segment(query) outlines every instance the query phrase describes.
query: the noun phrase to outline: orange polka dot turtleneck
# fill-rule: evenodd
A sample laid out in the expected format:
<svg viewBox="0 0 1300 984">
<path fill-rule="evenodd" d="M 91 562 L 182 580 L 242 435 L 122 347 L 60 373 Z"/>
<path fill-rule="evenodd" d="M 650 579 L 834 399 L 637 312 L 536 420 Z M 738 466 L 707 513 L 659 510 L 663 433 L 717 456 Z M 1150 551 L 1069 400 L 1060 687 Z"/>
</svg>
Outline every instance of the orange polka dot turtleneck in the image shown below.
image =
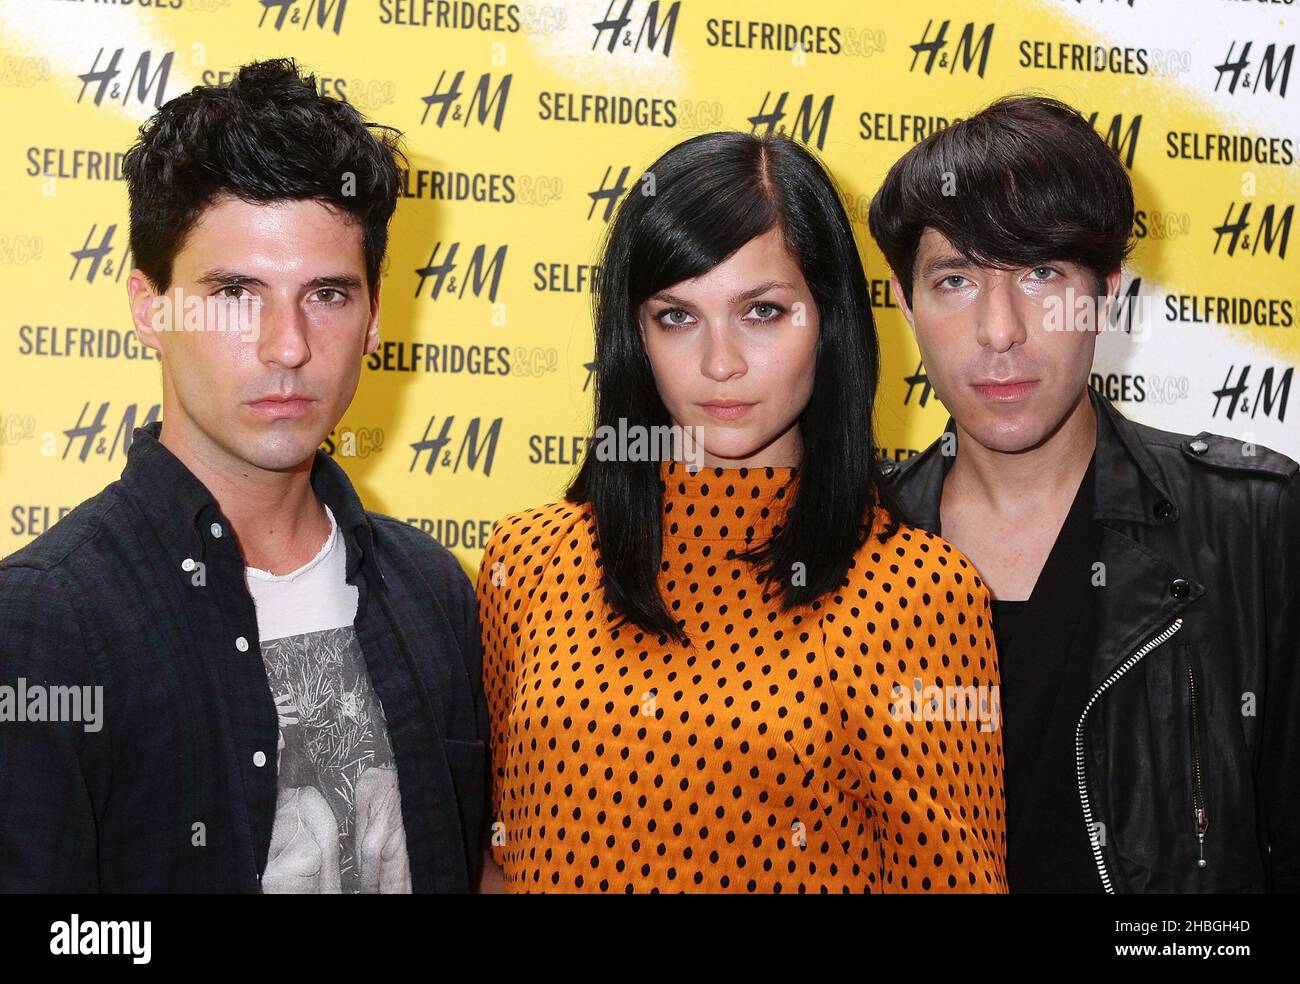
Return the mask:
<svg viewBox="0 0 1300 984">
<path fill-rule="evenodd" d="M 939 537 L 903 525 L 883 544 L 884 510 L 837 593 L 784 613 L 748 563 L 734 556 L 773 532 L 798 480 L 795 468 L 704 469 L 694 475 L 679 463 L 661 463 L 663 535 L 661 593 L 690 640 L 683 645 L 624 623 L 603 603 L 591 508 L 565 501 L 517 513 L 497 524 L 478 579 L 486 691 L 493 736 L 494 857 L 504 870 L 508 892 L 1005 892 L 1005 841 L 1001 736 L 996 715 L 981 716 L 960 701 L 939 702 L 921 688 L 995 688 L 998 678 L 987 590 L 966 558 Z"/>
</svg>

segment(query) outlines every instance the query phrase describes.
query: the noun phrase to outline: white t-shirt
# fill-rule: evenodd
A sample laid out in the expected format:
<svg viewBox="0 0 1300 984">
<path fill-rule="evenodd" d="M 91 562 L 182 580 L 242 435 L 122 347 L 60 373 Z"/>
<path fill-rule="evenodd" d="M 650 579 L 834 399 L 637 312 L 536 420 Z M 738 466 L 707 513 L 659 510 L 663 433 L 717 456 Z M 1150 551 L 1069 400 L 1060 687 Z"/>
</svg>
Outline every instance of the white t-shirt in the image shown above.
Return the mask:
<svg viewBox="0 0 1300 984">
<path fill-rule="evenodd" d="M 358 606 L 358 589 L 346 581 L 346 548 L 333 514 L 326 505 L 331 531 L 317 555 L 301 568 L 280 576 L 246 566 L 246 581 L 255 604 L 262 655 L 281 724 L 277 770 L 278 795 L 271 847 L 261 884 L 265 893 L 411 892 L 396 768 L 381 704 L 373 690 L 353 624 Z"/>
</svg>

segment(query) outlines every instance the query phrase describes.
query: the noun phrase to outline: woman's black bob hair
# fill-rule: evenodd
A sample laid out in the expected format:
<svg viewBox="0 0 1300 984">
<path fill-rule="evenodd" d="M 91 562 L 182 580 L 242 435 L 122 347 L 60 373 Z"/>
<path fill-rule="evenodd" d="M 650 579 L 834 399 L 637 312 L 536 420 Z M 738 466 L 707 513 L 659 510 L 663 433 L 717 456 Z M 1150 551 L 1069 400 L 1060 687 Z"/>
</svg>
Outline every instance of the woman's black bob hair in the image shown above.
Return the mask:
<svg viewBox="0 0 1300 984">
<path fill-rule="evenodd" d="M 715 131 L 694 137 L 669 149 L 622 200 L 604 242 L 594 302 L 595 344 L 595 434 L 624 420 L 627 426 L 662 427 L 673 424 L 659 395 L 639 331 L 638 310 L 646 299 L 670 286 L 706 273 L 755 237 L 777 228 L 808 284 L 820 321 L 812 396 L 798 419 L 803 450 L 793 497 L 773 535 L 738 556 L 760 567 L 760 578 L 778 586 L 783 609 L 808 604 L 841 585 L 856 553 L 874 526 L 876 509 L 883 506 L 891 518 L 881 540 L 893 534 L 895 510 L 881 480 L 873 434 L 873 409 L 879 374 L 879 349 L 864 270 L 850 222 L 832 177 L 811 152 L 788 137 Z M 647 631 L 684 642 L 683 626 L 670 615 L 657 584 L 662 561 L 661 505 L 663 490 L 657 461 L 600 460 L 592 442 L 565 498 L 590 505 L 595 521 L 606 602 L 624 618 Z"/>
</svg>

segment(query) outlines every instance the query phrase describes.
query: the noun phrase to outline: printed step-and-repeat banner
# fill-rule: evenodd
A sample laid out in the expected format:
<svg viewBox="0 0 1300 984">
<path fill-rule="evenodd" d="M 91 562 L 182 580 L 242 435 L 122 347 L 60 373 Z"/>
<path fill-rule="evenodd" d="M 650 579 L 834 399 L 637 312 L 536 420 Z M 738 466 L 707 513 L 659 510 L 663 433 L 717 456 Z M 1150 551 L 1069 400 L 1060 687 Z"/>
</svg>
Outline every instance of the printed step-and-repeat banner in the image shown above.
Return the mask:
<svg viewBox="0 0 1300 984">
<path fill-rule="evenodd" d="M 1137 200 L 1134 252 L 1115 326 L 1101 337 L 1093 383 L 1135 419 L 1173 430 L 1222 432 L 1300 456 L 1300 396 L 1296 212 L 1300 17 L 1292 0 L 1053 0 L 785 3 L 729 0 L 518 2 L 412 0 L 3 0 L 0 4 L 0 86 L 5 108 L 0 154 L 5 206 L 0 216 L 0 556 L 20 547 L 121 473 L 133 428 L 160 416 L 160 366 L 134 335 L 127 307 L 127 201 L 120 163 L 139 126 L 159 105 L 197 84 L 220 84 L 244 61 L 290 55 L 316 74 L 321 91 L 405 132 L 409 158 L 385 271 L 381 347 L 365 361 L 357 399 L 324 447 L 346 467 L 370 507 L 395 515 L 444 542 L 472 572 L 495 520 L 514 510 L 560 497 L 590 432 L 593 345 L 589 314 L 597 246 L 617 203 L 659 153 L 692 134 L 718 129 L 789 133 L 821 154 L 841 184 L 859 235 L 882 340 L 885 373 L 877 412 L 884 453 L 900 459 L 928 445 L 945 421 L 866 225 L 868 203 L 889 165 L 918 140 L 1009 92 L 1034 91 L 1060 97 L 1086 114 L 1132 170 Z"/>
</svg>

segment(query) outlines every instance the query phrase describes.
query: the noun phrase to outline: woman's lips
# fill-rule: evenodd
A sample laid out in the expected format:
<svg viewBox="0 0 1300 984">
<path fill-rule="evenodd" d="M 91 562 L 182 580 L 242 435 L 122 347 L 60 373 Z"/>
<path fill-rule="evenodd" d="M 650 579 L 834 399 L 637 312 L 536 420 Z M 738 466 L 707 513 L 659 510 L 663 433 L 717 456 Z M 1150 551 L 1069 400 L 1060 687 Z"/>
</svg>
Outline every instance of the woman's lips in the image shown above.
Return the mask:
<svg viewBox="0 0 1300 984">
<path fill-rule="evenodd" d="M 1031 393 L 1038 384 L 1038 380 L 1026 380 L 1001 383 L 982 383 L 974 384 L 973 388 L 985 398 L 993 402 L 1012 402 L 1022 399 Z"/>
<path fill-rule="evenodd" d="M 250 402 L 246 404 L 253 412 L 271 419 L 281 419 L 301 417 L 309 411 L 315 401 L 309 399 L 297 398 L 286 400 L 265 400 Z"/>
<path fill-rule="evenodd" d="M 739 403 L 731 402 L 723 403 L 716 402 L 701 404 L 703 410 L 718 419 L 734 419 L 744 416 L 756 403 Z"/>
</svg>

